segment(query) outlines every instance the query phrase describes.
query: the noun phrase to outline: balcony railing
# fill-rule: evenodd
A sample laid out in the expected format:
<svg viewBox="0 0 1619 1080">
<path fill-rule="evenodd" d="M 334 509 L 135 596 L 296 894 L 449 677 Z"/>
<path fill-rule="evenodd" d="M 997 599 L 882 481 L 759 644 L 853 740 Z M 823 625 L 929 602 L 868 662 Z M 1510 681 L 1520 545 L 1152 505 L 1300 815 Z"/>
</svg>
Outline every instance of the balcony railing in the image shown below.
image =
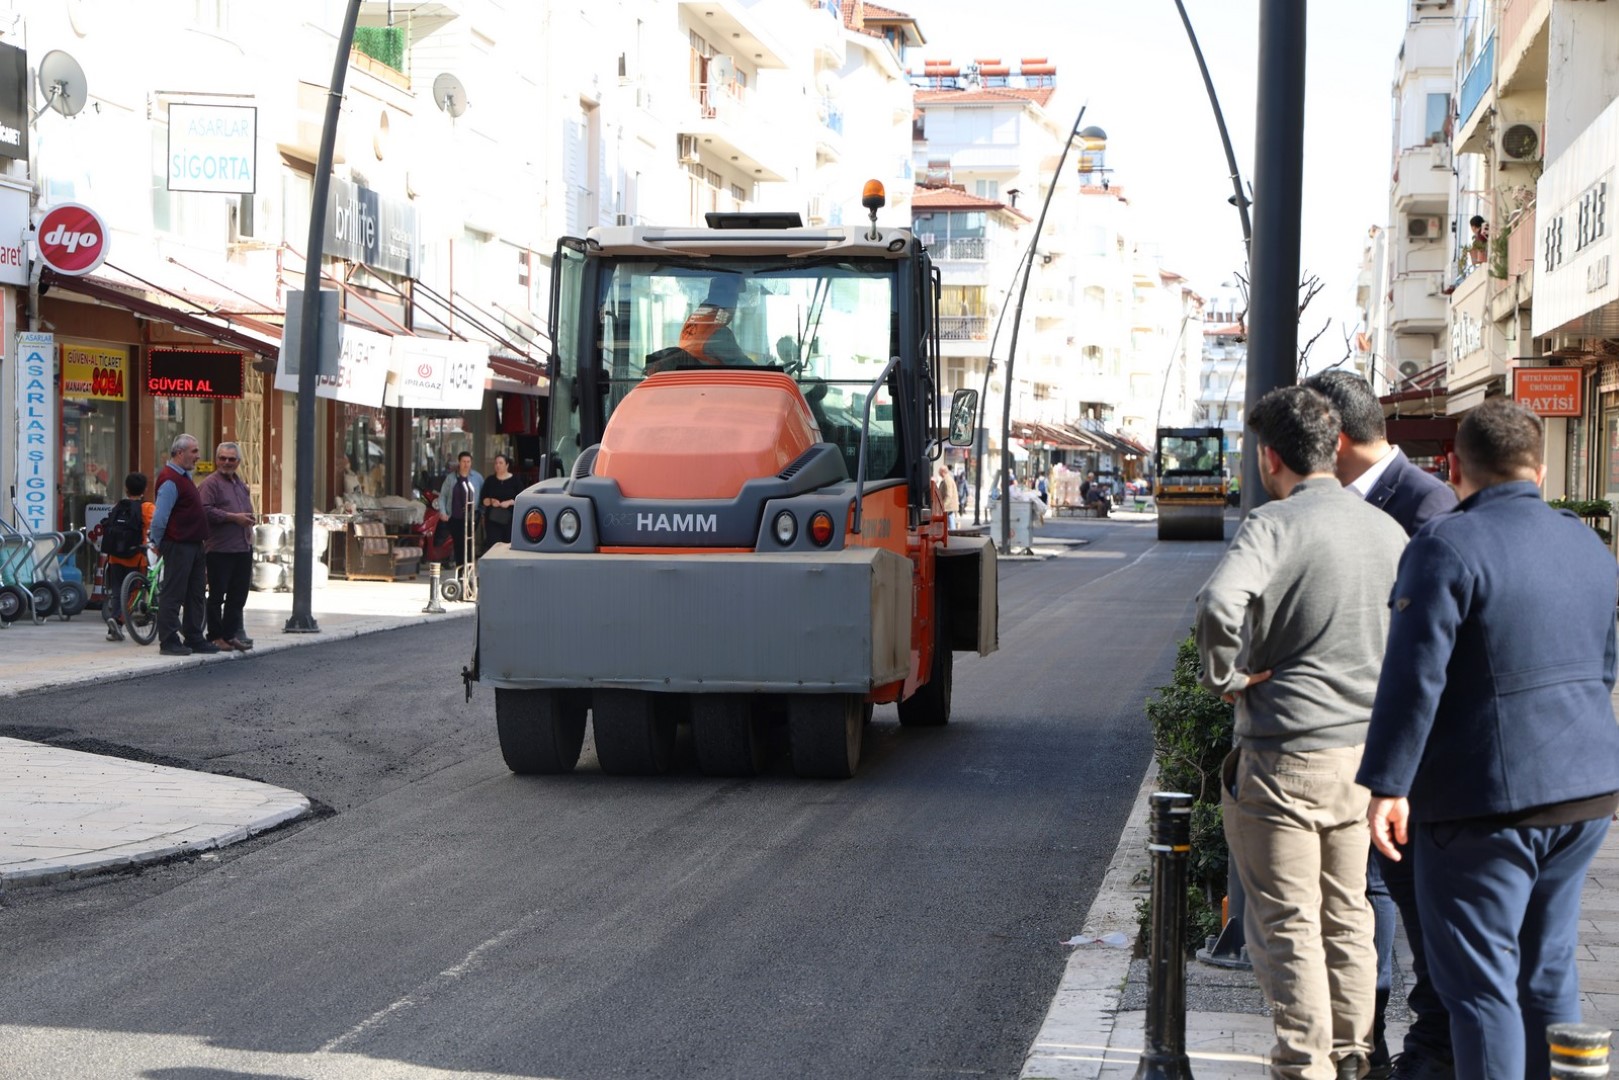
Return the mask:
<svg viewBox="0 0 1619 1080">
<path fill-rule="evenodd" d="M 973 340 L 977 341 L 988 340 L 989 317 L 969 315 L 967 316 L 939 316 L 941 340 Z"/>
<path fill-rule="evenodd" d="M 1458 97 L 1458 124 L 1465 124 L 1491 85 L 1494 69 L 1496 37 L 1492 34 L 1475 59 L 1472 66 L 1462 81 Z"/>
<path fill-rule="evenodd" d="M 1533 268 L 1535 257 L 1536 207 L 1532 204 L 1519 213 L 1511 223 L 1511 230 L 1507 236 L 1507 260 L 1506 269 L 1508 277 L 1518 277 Z"/>
<path fill-rule="evenodd" d="M 934 249 L 937 257 L 944 259 L 968 261 L 983 261 L 986 257 L 986 242 L 984 238 L 961 238 L 959 239 L 948 239 L 937 243 Z"/>
<path fill-rule="evenodd" d="M 1506 0 L 1500 15 L 1500 28 L 1498 36 L 1502 45 L 1504 57 L 1511 57 L 1519 42 L 1519 38 L 1528 22 L 1530 15 L 1537 6 L 1537 0 Z"/>
</svg>

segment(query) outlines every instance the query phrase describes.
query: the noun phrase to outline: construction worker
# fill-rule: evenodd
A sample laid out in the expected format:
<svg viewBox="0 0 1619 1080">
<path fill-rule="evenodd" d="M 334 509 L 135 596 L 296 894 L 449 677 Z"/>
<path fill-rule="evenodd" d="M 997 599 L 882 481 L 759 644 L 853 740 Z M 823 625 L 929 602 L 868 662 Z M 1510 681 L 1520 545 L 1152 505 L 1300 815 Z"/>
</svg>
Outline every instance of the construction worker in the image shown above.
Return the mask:
<svg viewBox="0 0 1619 1080">
<path fill-rule="evenodd" d="M 713 365 L 734 364 L 749 364 L 753 362 L 739 347 L 730 326 L 735 314 L 741 287 L 741 278 L 733 273 L 714 277 L 710 283 L 707 298 L 688 317 L 682 328 L 678 344 L 679 348 L 701 363 Z"/>
</svg>

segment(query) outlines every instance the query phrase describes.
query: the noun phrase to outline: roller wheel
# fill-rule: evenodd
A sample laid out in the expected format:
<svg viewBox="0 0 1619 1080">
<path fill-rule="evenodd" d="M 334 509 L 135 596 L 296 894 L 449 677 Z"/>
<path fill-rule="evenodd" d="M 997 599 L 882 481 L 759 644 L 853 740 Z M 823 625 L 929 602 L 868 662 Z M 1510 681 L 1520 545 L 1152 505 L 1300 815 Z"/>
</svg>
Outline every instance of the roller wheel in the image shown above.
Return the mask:
<svg viewBox="0 0 1619 1080">
<path fill-rule="evenodd" d="M 0 625 L 8 626 L 20 616 L 29 603 L 29 597 L 23 590 L 16 586 L 10 585 L 0 586 Z"/>
<path fill-rule="evenodd" d="M 567 773 L 574 769 L 581 752 L 588 709 L 588 698 L 574 690 L 530 690 L 495 688 L 497 729 L 503 758 L 512 772 L 522 775 Z"/>
<path fill-rule="evenodd" d="M 748 777 L 757 775 L 765 769 L 766 747 L 759 719 L 755 714 L 753 696 L 740 694 L 701 694 L 691 700 L 693 744 L 699 770 L 707 775 Z"/>
<path fill-rule="evenodd" d="M 451 578 L 441 582 L 440 593 L 442 600 L 446 602 L 458 602 L 462 597 L 462 586 L 458 579 Z"/>
<path fill-rule="evenodd" d="M 61 604 L 61 596 L 55 583 L 40 581 L 32 584 L 29 588 L 32 598 L 32 604 L 35 616 L 41 619 L 48 617 L 56 612 Z"/>
<path fill-rule="evenodd" d="M 807 694 L 793 696 L 788 702 L 788 727 L 794 771 L 803 778 L 847 779 L 854 776 L 860 757 L 864 727 L 865 704 L 863 696 L 851 694 Z"/>
<path fill-rule="evenodd" d="M 57 584 L 61 599 L 60 615 L 64 620 L 69 619 L 83 612 L 88 605 L 89 598 L 87 592 L 82 585 L 75 581 L 65 580 Z"/>
<path fill-rule="evenodd" d="M 928 680 L 914 695 L 898 703 L 898 714 L 901 725 L 908 727 L 938 727 L 948 724 L 951 712 L 953 669 L 953 653 L 949 646 L 948 635 L 944 633 L 943 615 L 947 612 L 941 589 L 935 588 L 934 645 Z"/>
<path fill-rule="evenodd" d="M 677 718 L 673 700 L 661 700 L 671 696 L 642 691 L 605 689 L 595 692 L 592 707 L 596 753 L 603 772 L 616 775 L 659 775 L 668 771 L 673 759 Z"/>
<path fill-rule="evenodd" d="M 148 578 L 143 574 L 132 574 L 125 578 L 122 588 L 121 609 L 124 613 L 125 629 L 132 640 L 141 645 L 150 645 L 157 637 L 157 614 L 148 595 Z"/>
</svg>

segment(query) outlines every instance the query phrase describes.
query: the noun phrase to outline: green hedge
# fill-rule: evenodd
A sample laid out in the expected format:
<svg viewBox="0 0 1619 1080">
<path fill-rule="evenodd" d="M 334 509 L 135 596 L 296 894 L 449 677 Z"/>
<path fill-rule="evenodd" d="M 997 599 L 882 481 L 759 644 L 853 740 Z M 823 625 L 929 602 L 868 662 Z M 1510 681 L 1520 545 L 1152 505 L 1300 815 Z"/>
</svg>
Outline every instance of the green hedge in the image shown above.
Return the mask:
<svg viewBox="0 0 1619 1080">
<path fill-rule="evenodd" d="M 1179 644 L 1170 684 L 1157 688 L 1157 697 L 1146 701 L 1146 711 L 1152 730 L 1161 790 L 1191 793 L 1194 798 L 1191 826 L 1187 936 L 1188 944 L 1195 949 L 1220 931 L 1220 901 L 1225 896 L 1229 856 L 1224 836 L 1220 804 L 1220 767 L 1233 742 L 1234 708 L 1198 683 L 1202 670 L 1194 640 L 1190 635 Z M 1150 922 L 1146 902 L 1137 905 L 1144 937 Z"/>
</svg>

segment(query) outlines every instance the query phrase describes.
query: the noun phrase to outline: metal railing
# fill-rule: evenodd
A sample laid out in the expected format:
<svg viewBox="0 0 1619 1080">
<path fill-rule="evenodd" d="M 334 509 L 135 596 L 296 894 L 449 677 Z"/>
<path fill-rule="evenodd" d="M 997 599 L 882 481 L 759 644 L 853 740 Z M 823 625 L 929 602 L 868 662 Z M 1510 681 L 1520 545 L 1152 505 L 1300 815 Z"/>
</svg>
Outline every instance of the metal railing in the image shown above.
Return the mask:
<svg viewBox="0 0 1619 1080">
<path fill-rule="evenodd" d="M 1493 33 L 1475 59 L 1473 64 L 1462 81 L 1458 96 L 1458 124 L 1466 123 L 1491 85 L 1493 79 L 1496 39 Z"/>
<path fill-rule="evenodd" d="M 986 257 L 986 242 L 984 238 L 962 238 L 958 239 L 947 239 L 941 243 L 938 249 L 938 258 L 954 260 L 983 261 Z"/>
<path fill-rule="evenodd" d="M 989 319 L 987 316 L 966 315 L 968 316 L 939 316 L 940 336 L 942 340 L 987 340 Z"/>
</svg>

